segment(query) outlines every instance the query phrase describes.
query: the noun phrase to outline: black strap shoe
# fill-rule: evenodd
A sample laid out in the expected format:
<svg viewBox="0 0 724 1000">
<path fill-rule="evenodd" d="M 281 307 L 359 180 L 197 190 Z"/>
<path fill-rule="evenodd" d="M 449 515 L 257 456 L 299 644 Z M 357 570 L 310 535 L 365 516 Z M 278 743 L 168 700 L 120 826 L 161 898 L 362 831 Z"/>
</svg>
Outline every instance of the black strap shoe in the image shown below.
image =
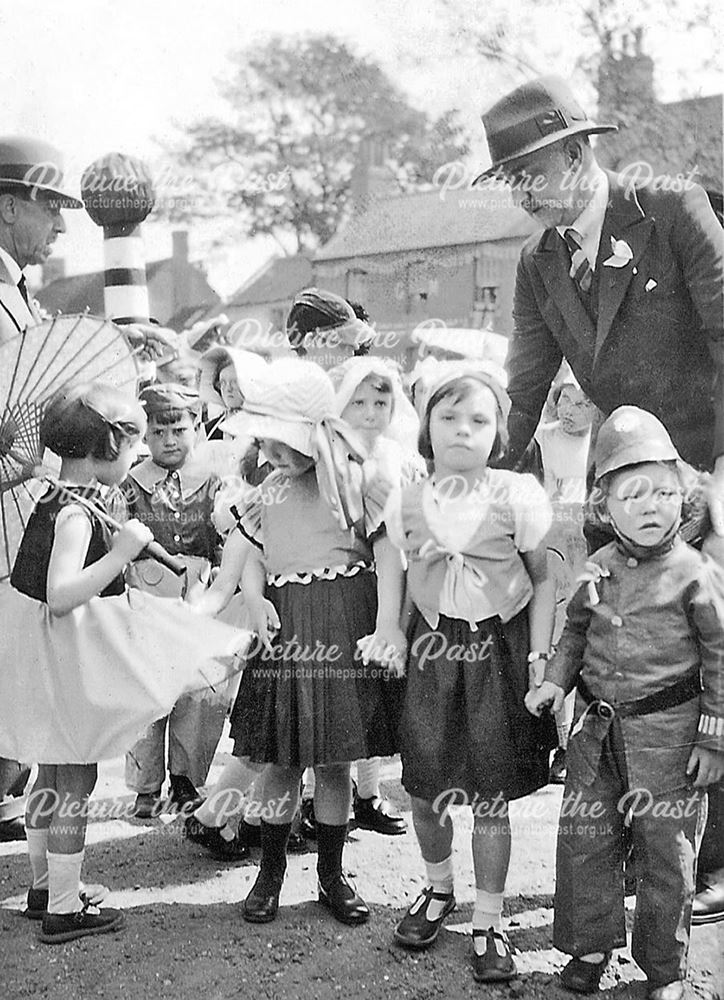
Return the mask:
<svg viewBox="0 0 724 1000">
<path fill-rule="evenodd" d="M 454 911 L 456 904 L 454 893 L 443 893 L 434 891 L 431 887 L 426 887 L 409 908 L 407 912 L 395 929 L 394 934 L 395 940 L 407 948 L 416 949 L 424 949 L 433 944 L 437 937 L 441 928 L 443 920 Z M 431 900 L 435 900 L 445 903 L 439 917 L 430 920 L 427 913 Z"/>
<path fill-rule="evenodd" d="M 403 835 L 407 829 L 406 821 L 402 817 L 393 815 L 388 800 L 375 796 L 368 798 L 361 798 L 355 795 L 354 804 L 354 819 L 357 827 L 390 836 Z"/>
<path fill-rule="evenodd" d="M 486 930 L 476 929 L 472 931 L 473 940 L 483 937 L 487 940 L 485 950 L 482 954 L 478 954 L 474 946 L 472 958 L 473 976 L 476 982 L 504 982 L 513 978 L 518 972 L 512 956 L 513 950 L 505 933 L 491 927 Z"/>
<path fill-rule="evenodd" d="M 276 917 L 279 905 L 279 897 L 281 889 L 281 881 L 274 879 L 267 873 L 260 870 L 254 885 L 244 902 L 242 912 L 243 917 L 246 921 L 254 923 L 263 923 L 272 922 Z"/>
<path fill-rule="evenodd" d="M 42 918 L 42 930 L 38 937 L 39 941 L 49 944 L 61 943 L 83 937 L 120 930 L 125 925 L 125 917 L 123 911 L 111 908 L 84 908 L 76 912 L 56 914 L 46 912 Z"/>
<path fill-rule="evenodd" d="M 348 925 L 359 925 L 365 923 L 369 918 L 369 908 L 343 873 L 341 874 L 325 887 L 318 883 L 318 894 L 319 902 L 326 906 L 337 920 Z"/>
<path fill-rule="evenodd" d="M 585 994 L 597 992 L 602 975 L 610 959 L 610 952 L 605 954 L 603 960 L 597 963 L 585 962 L 578 958 L 573 957 L 560 973 L 561 986 L 570 991 Z"/>
</svg>

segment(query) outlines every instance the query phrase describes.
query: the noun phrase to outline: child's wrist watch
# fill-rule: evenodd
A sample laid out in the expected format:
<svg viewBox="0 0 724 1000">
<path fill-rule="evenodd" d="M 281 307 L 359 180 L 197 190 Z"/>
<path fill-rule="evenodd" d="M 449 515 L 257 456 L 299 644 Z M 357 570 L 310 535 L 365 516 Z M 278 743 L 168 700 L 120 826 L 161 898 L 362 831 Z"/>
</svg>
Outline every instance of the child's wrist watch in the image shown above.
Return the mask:
<svg viewBox="0 0 724 1000">
<path fill-rule="evenodd" d="M 527 662 L 529 665 L 534 663 L 538 661 L 548 661 L 550 658 L 550 653 L 541 651 L 534 650 L 530 652 L 527 657 Z"/>
</svg>

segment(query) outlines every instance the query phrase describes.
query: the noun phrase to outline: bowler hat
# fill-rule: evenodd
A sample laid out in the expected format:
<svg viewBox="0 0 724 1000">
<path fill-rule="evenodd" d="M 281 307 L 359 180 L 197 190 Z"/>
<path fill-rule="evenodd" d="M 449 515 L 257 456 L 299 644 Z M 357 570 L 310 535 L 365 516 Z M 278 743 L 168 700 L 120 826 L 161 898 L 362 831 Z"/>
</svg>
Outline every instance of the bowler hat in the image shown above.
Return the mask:
<svg viewBox="0 0 724 1000">
<path fill-rule="evenodd" d="M 33 195 L 39 191 L 46 193 L 58 202 L 61 208 L 83 208 L 83 202 L 63 189 L 63 157 L 59 150 L 47 143 L 37 139 L 19 136 L 0 136 L 0 185 L 10 185 L 29 189 Z"/>
<path fill-rule="evenodd" d="M 598 125 L 589 119 L 564 80 L 556 76 L 545 76 L 533 80 L 517 88 L 494 104 L 482 117 L 493 165 L 474 179 L 473 184 L 494 173 L 503 165 L 573 135 L 609 132 L 618 130 L 616 125 Z"/>
</svg>

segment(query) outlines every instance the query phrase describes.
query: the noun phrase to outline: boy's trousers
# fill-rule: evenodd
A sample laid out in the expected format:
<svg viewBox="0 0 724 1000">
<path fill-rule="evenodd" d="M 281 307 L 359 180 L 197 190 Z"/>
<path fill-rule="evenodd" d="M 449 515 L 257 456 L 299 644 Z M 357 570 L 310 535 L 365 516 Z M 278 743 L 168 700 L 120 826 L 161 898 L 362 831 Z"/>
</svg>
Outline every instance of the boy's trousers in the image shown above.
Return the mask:
<svg viewBox="0 0 724 1000">
<path fill-rule="evenodd" d="M 630 814 L 634 851 L 637 889 L 631 953 L 654 987 L 685 978 L 695 882 L 696 855 L 705 818 L 705 799 L 699 790 L 683 787 L 675 791 L 655 793 L 645 789 L 629 789 L 619 720 L 605 721 L 589 716 L 582 730 L 572 736 L 567 753 L 567 778 L 559 824 L 553 944 L 559 950 L 576 957 L 595 952 L 607 952 L 626 945 L 623 873 L 623 823 Z M 591 751 L 596 741 L 600 743 L 600 760 L 594 777 L 590 771 Z"/>
<path fill-rule="evenodd" d="M 156 793 L 163 785 L 166 775 L 165 751 L 166 731 L 168 726 L 168 770 L 169 774 L 186 776 L 197 788 L 205 783 L 221 734 L 227 711 L 227 702 L 185 694 L 177 701 L 170 715 L 154 722 L 126 756 L 125 775 L 127 786 L 138 794 Z"/>
</svg>

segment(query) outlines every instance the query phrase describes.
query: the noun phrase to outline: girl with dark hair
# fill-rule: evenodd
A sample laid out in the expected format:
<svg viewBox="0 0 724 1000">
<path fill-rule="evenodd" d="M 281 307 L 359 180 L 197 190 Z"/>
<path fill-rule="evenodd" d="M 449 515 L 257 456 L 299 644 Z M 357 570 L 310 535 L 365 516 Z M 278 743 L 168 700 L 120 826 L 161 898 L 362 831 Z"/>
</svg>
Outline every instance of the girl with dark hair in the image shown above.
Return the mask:
<svg viewBox="0 0 724 1000">
<path fill-rule="evenodd" d="M 96 908 L 107 892 L 102 886 L 81 887 L 80 873 L 83 860 L 88 800 L 97 779 L 97 761 L 121 755 L 150 721 L 166 713 L 180 694 L 221 678 L 227 671 L 208 661 L 233 652 L 238 642 L 233 630 L 208 620 L 202 630 L 185 605 L 138 593 L 131 604 L 125 593 L 124 569 L 154 539 L 151 530 L 131 519 L 111 538 L 101 488 L 118 485 L 129 471 L 147 423 L 140 403 L 109 385 L 86 382 L 61 392 L 49 402 L 40 427 L 41 443 L 61 457 L 60 477 L 40 498 L 26 526 L 9 583 L 0 596 L 0 613 L 3 623 L 0 650 L 6 668 L 0 674 L 0 752 L 18 759 L 40 762 L 36 783 L 29 797 L 26 814 L 27 843 L 33 878 L 27 901 L 26 917 L 42 921 L 41 941 L 52 944 L 120 929 L 125 920 L 121 910 Z"/>
<path fill-rule="evenodd" d="M 430 479 L 403 489 L 397 503 L 389 502 L 384 513 L 390 538 L 402 551 L 408 564 L 407 587 L 411 606 L 408 633 L 407 687 L 399 735 L 403 769 L 402 782 L 412 799 L 413 820 L 427 874 L 427 885 L 395 929 L 396 941 L 412 949 L 423 949 L 434 943 L 444 919 L 455 908 L 450 805 L 472 805 L 474 817 L 472 846 L 477 892 L 473 920 L 473 976 L 479 982 L 506 981 L 517 971 L 500 921 L 511 846 L 508 803 L 547 784 L 548 724 L 527 715 L 523 696 L 536 682 L 536 672 L 548 656 L 553 620 L 554 595 L 546 577 L 545 536 L 551 524 L 551 508 L 543 490 L 533 477 L 490 468 L 488 463 L 504 451 L 508 405 L 503 371 L 483 362 L 478 364 L 441 363 L 433 368 L 433 380 L 418 393 L 422 418 L 419 447 L 431 470 Z"/>
</svg>

